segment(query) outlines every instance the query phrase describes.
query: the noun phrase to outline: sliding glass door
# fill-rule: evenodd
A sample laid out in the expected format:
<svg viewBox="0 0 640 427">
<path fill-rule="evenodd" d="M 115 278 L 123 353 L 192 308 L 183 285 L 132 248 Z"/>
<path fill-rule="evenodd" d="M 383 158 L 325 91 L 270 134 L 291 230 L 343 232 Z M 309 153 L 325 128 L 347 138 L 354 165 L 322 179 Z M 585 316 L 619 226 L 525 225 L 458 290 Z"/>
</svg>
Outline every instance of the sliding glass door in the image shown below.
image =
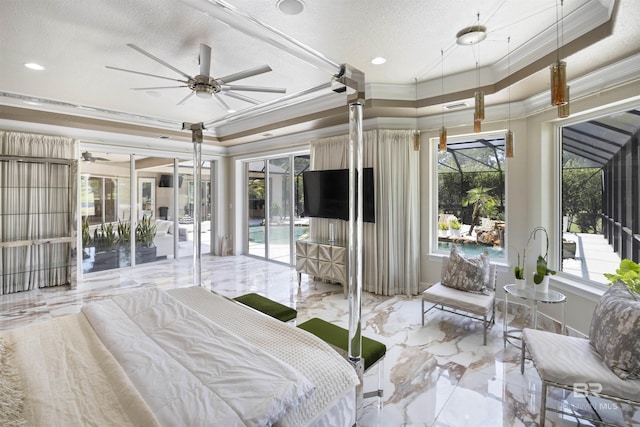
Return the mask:
<svg viewBox="0 0 640 427">
<path fill-rule="evenodd" d="M 247 195 L 247 225 L 248 231 L 247 254 L 292 265 L 294 258 L 295 239 L 308 235 L 308 218 L 303 217 L 302 173 L 309 168 L 309 155 L 290 155 L 285 157 L 255 160 L 246 163 Z"/>
</svg>

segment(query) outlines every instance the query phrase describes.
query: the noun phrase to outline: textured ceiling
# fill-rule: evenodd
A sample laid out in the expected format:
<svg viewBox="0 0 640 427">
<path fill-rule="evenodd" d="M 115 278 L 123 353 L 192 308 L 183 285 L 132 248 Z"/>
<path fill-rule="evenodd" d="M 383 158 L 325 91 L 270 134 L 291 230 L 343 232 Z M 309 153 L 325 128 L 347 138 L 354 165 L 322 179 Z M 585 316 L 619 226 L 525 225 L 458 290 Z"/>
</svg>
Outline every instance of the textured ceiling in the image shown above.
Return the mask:
<svg viewBox="0 0 640 427">
<path fill-rule="evenodd" d="M 213 122 L 226 117 L 225 124 L 209 132 L 227 145 L 247 140 L 240 137 L 268 132 L 270 123 L 296 124 L 292 129 L 310 129 L 324 112 L 345 104 L 342 98 L 330 94 L 302 107 L 291 107 L 285 115 L 236 120 L 210 99 L 192 97 L 182 105 L 175 105 L 189 93 L 187 88 L 133 91 L 129 88 L 172 85 L 163 79 L 106 69 L 106 65 L 179 79 L 180 75 L 126 46 L 131 42 L 190 75 L 198 74 L 198 51 L 200 42 L 212 46 L 211 75 L 219 77 L 268 63 L 274 71 L 235 82 L 243 85 L 285 87 L 289 95 L 331 81 L 331 74 L 271 44 L 248 35 L 234 24 L 207 15 L 201 11 L 220 9 L 217 0 L 139 0 L 135 1 L 69 0 L 42 1 L 2 0 L 0 19 L 0 105 L 102 119 L 178 131 L 182 122 Z M 569 81 L 640 51 L 640 8 L 637 0 L 570 0 L 559 10 L 557 0 L 485 0 L 435 1 L 413 0 L 304 0 L 305 10 L 298 16 L 287 16 L 277 10 L 276 1 L 230 0 L 223 6 L 233 11 L 243 26 L 253 18 L 315 50 L 336 64 L 347 63 L 365 72 L 368 98 L 404 102 L 418 100 L 422 115 L 441 110 L 437 100 L 455 101 L 463 99 L 478 85 L 488 88 L 487 105 L 504 102 L 508 69 L 513 76 L 511 98 L 523 100 L 548 89 L 548 64 L 554 55 L 559 29 L 565 46 L 561 52 L 567 57 Z M 458 30 L 477 23 L 487 26 L 488 38 L 476 46 L 459 46 L 454 42 Z M 222 95 L 223 100 L 239 113 L 253 105 Z M 261 102 L 277 99 L 281 94 L 242 92 Z M 46 71 L 31 71 L 22 64 L 33 61 L 46 66 Z M 369 61 L 376 56 L 386 57 L 387 63 L 375 67 Z M 565 17 L 561 27 L 557 26 L 558 12 Z M 295 120 L 296 111 L 309 118 Z M 40 101 L 35 106 L 24 101 Z"/>
</svg>

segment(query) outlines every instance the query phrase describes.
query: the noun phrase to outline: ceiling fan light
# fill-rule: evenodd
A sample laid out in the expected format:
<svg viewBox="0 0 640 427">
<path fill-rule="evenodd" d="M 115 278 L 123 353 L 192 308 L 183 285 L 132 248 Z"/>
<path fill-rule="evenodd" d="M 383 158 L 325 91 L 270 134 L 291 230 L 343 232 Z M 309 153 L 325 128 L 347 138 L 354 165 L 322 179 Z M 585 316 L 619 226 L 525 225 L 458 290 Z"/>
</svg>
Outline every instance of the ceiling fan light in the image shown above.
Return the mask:
<svg viewBox="0 0 640 427">
<path fill-rule="evenodd" d="M 558 60 L 550 67 L 551 89 L 551 105 L 556 106 L 563 105 L 568 102 L 566 87 L 566 62 Z"/>
<path fill-rule="evenodd" d="M 475 25 L 468 27 L 464 28 L 456 34 L 456 40 L 457 44 L 462 45 L 472 45 L 480 42 L 484 40 L 487 35 L 486 31 L 486 27 L 481 25 Z"/>
</svg>

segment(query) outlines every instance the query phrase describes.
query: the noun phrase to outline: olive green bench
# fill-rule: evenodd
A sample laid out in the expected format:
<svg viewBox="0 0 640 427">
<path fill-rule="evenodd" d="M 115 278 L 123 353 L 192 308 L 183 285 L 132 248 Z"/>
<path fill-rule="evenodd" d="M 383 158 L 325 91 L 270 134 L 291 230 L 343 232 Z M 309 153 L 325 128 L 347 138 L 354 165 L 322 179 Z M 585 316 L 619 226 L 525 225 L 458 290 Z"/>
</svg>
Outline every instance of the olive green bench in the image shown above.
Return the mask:
<svg viewBox="0 0 640 427">
<path fill-rule="evenodd" d="M 313 318 L 298 325 L 296 327 L 306 330 L 324 341 L 346 357 L 348 356 L 348 348 L 349 334 L 348 330 L 318 318 Z M 378 363 L 378 389 L 375 391 L 364 393 L 365 398 L 378 396 L 380 406 L 383 393 L 383 361 L 386 354 L 386 346 L 378 341 L 362 336 L 362 357 L 364 360 L 364 372 Z"/>
<path fill-rule="evenodd" d="M 256 293 L 250 293 L 243 295 L 232 298 L 238 302 L 254 309 L 270 316 L 283 322 L 287 322 L 296 319 L 297 315 L 297 311 L 292 308 L 274 301 Z"/>
</svg>

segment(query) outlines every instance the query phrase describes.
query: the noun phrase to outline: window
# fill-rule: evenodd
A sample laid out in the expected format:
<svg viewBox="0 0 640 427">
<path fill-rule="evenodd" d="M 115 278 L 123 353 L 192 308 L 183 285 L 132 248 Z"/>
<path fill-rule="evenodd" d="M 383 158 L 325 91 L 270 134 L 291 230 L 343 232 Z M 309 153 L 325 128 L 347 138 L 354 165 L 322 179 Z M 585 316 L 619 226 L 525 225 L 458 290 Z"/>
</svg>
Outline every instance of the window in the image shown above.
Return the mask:
<svg viewBox="0 0 640 427">
<path fill-rule="evenodd" d="M 563 229 L 561 245 L 562 249 L 562 271 L 586 280 L 604 284 L 608 282 L 603 273 L 613 273 L 617 268 L 621 259 L 628 258 L 640 263 L 640 180 L 638 171 L 640 152 L 639 140 L 640 120 L 640 108 L 627 111 L 566 126 L 561 129 L 562 151 L 562 219 Z"/>
<path fill-rule="evenodd" d="M 448 252 L 453 244 L 459 245 L 466 254 L 471 255 L 487 250 L 494 261 L 506 261 L 506 253 L 504 249 L 504 238 L 506 227 L 504 211 L 505 203 L 504 134 L 492 135 L 468 135 L 449 139 L 446 152 L 438 152 L 437 179 L 438 185 L 437 252 Z"/>
<path fill-rule="evenodd" d="M 93 225 L 118 221 L 118 179 L 92 176 L 83 176 L 81 182 L 81 215 L 88 218 L 89 224 Z"/>
</svg>

